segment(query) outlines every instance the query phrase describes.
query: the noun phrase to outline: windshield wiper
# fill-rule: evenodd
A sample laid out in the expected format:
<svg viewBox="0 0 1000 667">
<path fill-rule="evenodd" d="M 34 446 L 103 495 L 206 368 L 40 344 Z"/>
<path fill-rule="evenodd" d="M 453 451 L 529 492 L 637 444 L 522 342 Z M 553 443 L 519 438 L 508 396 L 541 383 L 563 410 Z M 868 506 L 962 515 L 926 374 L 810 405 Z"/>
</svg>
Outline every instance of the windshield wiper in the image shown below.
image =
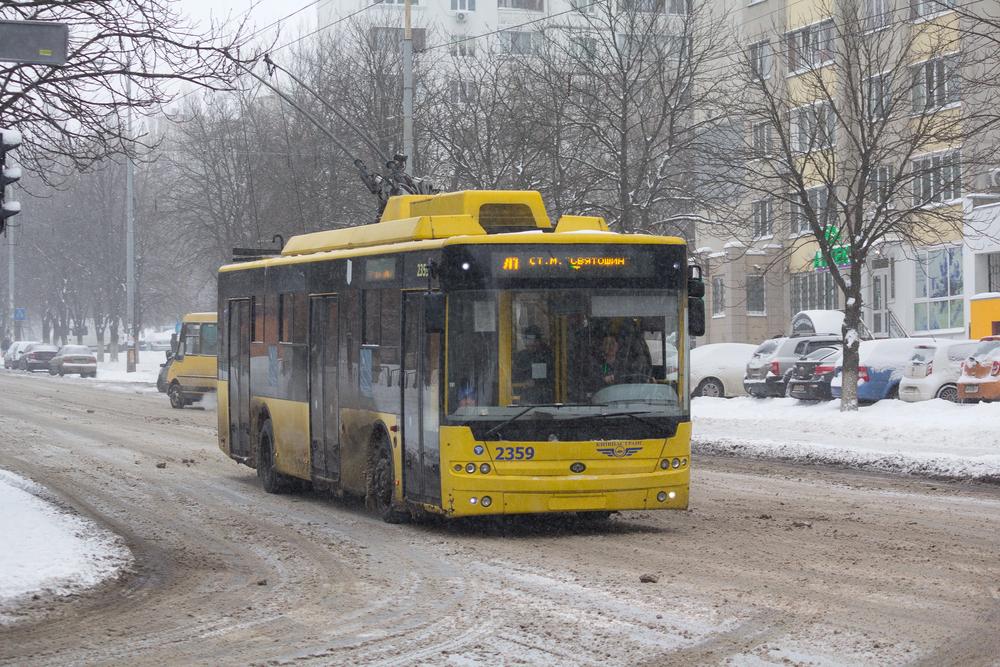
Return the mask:
<svg viewBox="0 0 1000 667">
<path fill-rule="evenodd" d="M 583 415 L 574 419 L 574 421 L 583 420 L 601 419 L 611 417 L 628 417 L 645 425 L 656 429 L 658 425 L 638 415 L 644 415 L 655 414 L 651 411 L 632 411 L 630 412 L 616 412 L 587 415 Z"/>
<path fill-rule="evenodd" d="M 568 407 L 591 407 L 591 404 L 554 403 L 548 404 L 535 404 L 527 406 L 521 411 L 492 428 L 484 434 L 483 439 L 487 438 L 491 435 L 498 432 L 503 428 L 525 415 L 537 408 L 549 408 L 553 407 L 557 408 Z"/>
</svg>

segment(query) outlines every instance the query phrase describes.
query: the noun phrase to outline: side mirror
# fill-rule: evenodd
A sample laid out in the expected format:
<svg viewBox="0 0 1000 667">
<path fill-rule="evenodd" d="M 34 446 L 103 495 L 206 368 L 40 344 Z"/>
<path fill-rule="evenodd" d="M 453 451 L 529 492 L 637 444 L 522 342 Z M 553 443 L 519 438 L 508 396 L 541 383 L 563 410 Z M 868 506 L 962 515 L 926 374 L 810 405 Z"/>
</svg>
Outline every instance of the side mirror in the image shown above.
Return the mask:
<svg viewBox="0 0 1000 667">
<path fill-rule="evenodd" d="M 177 333 L 172 333 L 170 339 L 170 349 L 172 353 L 176 353 L 178 344 L 178 337 Z"/>
<path fill-rule="evenodd" d="M 699 337 L 704 335 L 706 330 L 706 322 L 705 307 L 703 299 L 696 297 L 688 297 L 688 333 L 694 337 Z"/>
<path fill-rule="evenodd" d="M 165 351 L 165 358 L 168 363 L 174 356 L 174 353 L 171 351 Z"/>
<path fill-rule="evenodd" d="M 424 327 L 426 333 L 443 333 L 445 328 L 446 310 L 446 299 L 445 294 L 438 292 L 429 292 L 424 294 Z"/>
<path fill-rule="evenodd" d="M 706 329 L 706 316 L 704 300 L 705 288 L 701 267 L 696 265 L 689 265 L 687 285 L 688 291 L 688 333 L 695 337 L 704 336 Z"/>
</svg>

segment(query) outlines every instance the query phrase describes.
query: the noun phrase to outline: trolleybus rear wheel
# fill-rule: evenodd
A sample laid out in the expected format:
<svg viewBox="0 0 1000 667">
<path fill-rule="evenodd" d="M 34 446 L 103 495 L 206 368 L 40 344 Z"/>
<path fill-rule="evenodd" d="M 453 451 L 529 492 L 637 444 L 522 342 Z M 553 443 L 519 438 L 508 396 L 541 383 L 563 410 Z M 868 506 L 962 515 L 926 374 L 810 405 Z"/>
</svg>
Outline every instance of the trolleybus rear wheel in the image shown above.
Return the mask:
<svg viewBox="0 0 1000 667">
<path fill-rule="evenodd" d="M 394 508 L 392 504 L 395 481 L 393 468 L 389 445 L 384 436 L 376 435 L 373 444 L 370 470 L 368 479 L 367 504 L 380 517 L 388 523 L 401 523 L 407 519 L 408 515 Z"/>
<path fill-rule="evenodd" d="M 269 419 L 263 422 L 258 435 L 257 460 L 257 475 L 260 479 L 264 490 L 268 493 L 277 494 L 287 492 L 293 483 L 292 478 L 277 472 L 274 468 L 273 428 Z"/>
</svg>

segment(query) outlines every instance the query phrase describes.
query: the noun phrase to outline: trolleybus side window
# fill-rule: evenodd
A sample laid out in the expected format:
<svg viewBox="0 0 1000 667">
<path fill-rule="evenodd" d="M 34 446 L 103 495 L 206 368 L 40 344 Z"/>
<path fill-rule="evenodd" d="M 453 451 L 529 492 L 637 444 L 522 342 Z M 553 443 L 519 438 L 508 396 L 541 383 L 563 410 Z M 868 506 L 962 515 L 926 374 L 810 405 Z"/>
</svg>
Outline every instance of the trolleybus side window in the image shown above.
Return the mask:
<svg viewBox="0 0 1000 667">
<path fill-rule="evenodd" d="M 251 300 L 252 342 L 264 342 L 264 327 L 265 323 L 264 298 L 255 295 Z"/>
</svg>

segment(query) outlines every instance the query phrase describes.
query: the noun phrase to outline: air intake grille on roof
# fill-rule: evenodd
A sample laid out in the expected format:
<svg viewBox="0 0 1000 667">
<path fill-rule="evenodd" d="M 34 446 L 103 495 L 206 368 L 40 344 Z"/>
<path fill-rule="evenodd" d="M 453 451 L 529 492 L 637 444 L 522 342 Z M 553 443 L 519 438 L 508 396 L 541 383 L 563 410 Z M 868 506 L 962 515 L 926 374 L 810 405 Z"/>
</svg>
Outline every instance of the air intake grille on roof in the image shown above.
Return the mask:
<svg viewBox="0 0 1000 667">
<path fill-rule="evenodd" d="M 522 204 L 485 204 L 480 207 L 479 218 L 480 224 L 487 233 L 499 233 L 523 231 L 537 228 L 536 222 L 529 206 Z"/>
</svg>

